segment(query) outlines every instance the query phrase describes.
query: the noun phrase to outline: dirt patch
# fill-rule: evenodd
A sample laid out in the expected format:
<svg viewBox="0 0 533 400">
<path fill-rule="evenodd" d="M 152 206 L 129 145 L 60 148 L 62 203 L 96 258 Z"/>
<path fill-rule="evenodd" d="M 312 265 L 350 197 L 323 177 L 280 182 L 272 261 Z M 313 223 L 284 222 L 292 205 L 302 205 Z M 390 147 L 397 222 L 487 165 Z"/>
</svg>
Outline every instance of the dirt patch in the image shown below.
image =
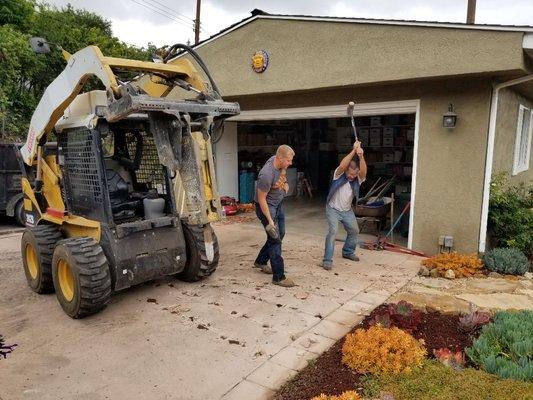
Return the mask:
<svg viewBox="0 0 533 400">
<path fill-rule="evenodd" d="M 464 350 L 464 348 L 471 346 L 474 338 L 468 334 L 458 330 L 459 315 L 442 314 L 438 312 L 431 312 L 423 315 L 423 321 L 417 330 L 412 334 L 415 338 L 424 340 L 426 349 L 428 350 L 428 354 L 432 355 L 433 351 L 442 348 L 448 348 L 452 351 Z"/>
<path fill-rule="evenodd" d="M 274 400 L 307 400 L 322 393 L 328 395 L 337 395 L 347 390 L 361 389 L 361 380 L 362 376 L 354 372 L 342 363 L 342 346 L 344 342 L 344 337 L 338 341 L 326 352 L 321 355 L 281 388 L 275 395 Z M 446 347 L 453 351 L 461 350 L 471 345 L 474 338 L 458 330 L 457 326 L 459 317 L 455 315 L 444 314 L 437 312 L 423 313 L 422 323 L 412 335 L 418 339 L 423 339 L 430 358 L 433 358 L 433 350 Z M 386 309 L 387 305 L 382 305 L 377 308 L 358 325 L 352 331 L 362 327 L 367 329 L 371 320 L 375 315 Z"/>
<path fill-rule="evenodd" d="M 228 224 L 232 224 L 249 223 L 254 221 L 258 219 L 257 218 L 254 213 L 247 213 L 245 214 L 240 214 L 231 216 L 227 216 L 226 218 L 219 222 L 217 223 L 224 225 Z"/>
</svg>

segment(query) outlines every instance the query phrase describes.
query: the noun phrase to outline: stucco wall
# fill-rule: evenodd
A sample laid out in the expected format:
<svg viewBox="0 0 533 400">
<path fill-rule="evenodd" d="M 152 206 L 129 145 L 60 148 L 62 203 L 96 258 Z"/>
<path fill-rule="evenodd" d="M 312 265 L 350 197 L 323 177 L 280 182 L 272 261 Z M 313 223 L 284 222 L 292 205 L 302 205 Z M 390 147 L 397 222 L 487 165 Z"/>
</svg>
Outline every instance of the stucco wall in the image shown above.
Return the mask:
<svg viewBox="0 0 533 400">
<path fill-rule="evenodd" d="M 224 96 L 292 91 L 370 83 L 466 74 L 476 74 L 497 71 L 515 71 L 523 69 L 522 32 L 511 32 L 363 24 L 327 22 L 259 19 L 211 42 L 199 47 L 198 51 L 210 69 Z M 252 71 L 251 64 L 252 53 L 264 48 L 270 55 L 270 65 L 264 73 L 259 74 Z"/>
<path fill-rule="evenodd" d="M 476 252 L 479 233 L 486 145 L 491 85 L 487 80 L 446 80 L 414 85 L 404 84 L 372 86 L 289 94 L 235 97 L 226 100 L 239 101 L 243 110 L 345 104 L 351 99 L 361 103 L 387 101 L 420 99 L 420 121 L 416 194 L 414 216 L 413 247 L 430 254 L 438 252 L 438 237 L 445 234 L 452 235 L 455 240 L 455 250 L 462 252 Z M 454 104 L 459 120 L 457 127 L 453 130 L 442 129 L 442 116 L 446 111 L 450 102 Z"/>
<path fill-rule="evenodd" d="M 512 183 L 526 182 L 533 183 L 533 151 L 531 151 L 530 160 L 530 166 L 528 170 L 521 172 L 514 176 L 512 175 L 518 118 L 519 108 L 520 104 L 530 109 L 533 109 L 533 100 L 528 99 L 516 92 L 510 88 L 506 88 L 501 90 L 499 94 L 498 115 L 495 136 L 495 142 L 493 160 L 493 176 L 501 172 L 506 172 Z"/>
</svg>

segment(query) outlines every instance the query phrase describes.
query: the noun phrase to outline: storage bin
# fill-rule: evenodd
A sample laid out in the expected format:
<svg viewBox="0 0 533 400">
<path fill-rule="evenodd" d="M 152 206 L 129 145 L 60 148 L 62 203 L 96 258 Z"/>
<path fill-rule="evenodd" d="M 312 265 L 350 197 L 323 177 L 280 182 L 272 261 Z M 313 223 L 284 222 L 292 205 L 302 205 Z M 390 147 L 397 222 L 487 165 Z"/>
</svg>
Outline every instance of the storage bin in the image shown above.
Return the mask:
<svg viewBox="0 0 533 400">
<path fill-rule="evenodd" d="M 382 116 L 372 116 L 370 119 L 370 125 L 373 126 L 377 126 L 381 125 Z"/>
<path fill-rule="evenodd" d="M 393 137 L 383 137 L 383 146 L 386 147 L 390 147 L 394 146 L 394 141 Z"/>
<path fill-rule="evenodd" d="M 255 173 L 246 171 L 241 171 L 239 175 L 239 200 L 241 204 L 250 203 L 254 201 L 255 189 L 254 180 L 255 182 Z"/>
<path fill-rule="evenodd" d="M 381 128 L 371 128 L 370 131 L 370 139 L 369 137 L 370 146 L 380 146 L 381 144 Z"/>
<path fill-rule="evenodd" d="M 390 163 L 394 162 L 394 153 L 383 153 L 383 157 L 382 158 L 383 162 Z"/>
<path fill-rule="evenodd" d="M 360 141 L 362 146 L 366 146 L 369 144 L 369 140 L 370 132 L 369 128 L 359 128 L 361 129 L 357 129 L 358 137 Z"/>
</svg>

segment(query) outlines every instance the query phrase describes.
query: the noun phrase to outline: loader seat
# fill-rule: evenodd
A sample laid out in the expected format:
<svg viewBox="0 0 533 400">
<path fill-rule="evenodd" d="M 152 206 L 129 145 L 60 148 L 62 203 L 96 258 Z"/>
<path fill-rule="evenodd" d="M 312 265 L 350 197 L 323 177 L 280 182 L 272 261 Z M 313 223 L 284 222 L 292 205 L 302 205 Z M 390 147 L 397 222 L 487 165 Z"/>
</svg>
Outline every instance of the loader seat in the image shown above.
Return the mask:
<svg viewBox="0 0 533 400">
<path fill-rule="evenodd" d="M 112 211 L 115 219 L 131 218 L 138 214 L 142 207 L 142 199 L 133 192 L 133 180 L 130 172 L 125 169 L 119 161 L 106 157 L 105 162 L 107 183 Z"/>
</svg>

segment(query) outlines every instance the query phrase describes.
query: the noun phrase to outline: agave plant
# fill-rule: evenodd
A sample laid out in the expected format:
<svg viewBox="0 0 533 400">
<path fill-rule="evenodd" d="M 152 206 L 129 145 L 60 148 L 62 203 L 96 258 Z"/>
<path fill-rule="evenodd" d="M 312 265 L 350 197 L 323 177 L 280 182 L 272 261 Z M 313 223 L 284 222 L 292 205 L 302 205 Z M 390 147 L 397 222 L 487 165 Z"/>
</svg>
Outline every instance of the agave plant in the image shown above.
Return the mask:
<svg viewBox="0 0 533 400">
<path fill-rule="evenodd" d="M 436 359 L 443 364 L 456 370 L 464 369 L 465 364 L 465 357 L 463 351 L 458 351 L 454 353 L 447 348 L 442 348 L 437 350 L 433 350 L 433 353 Z"/>
</svg>

